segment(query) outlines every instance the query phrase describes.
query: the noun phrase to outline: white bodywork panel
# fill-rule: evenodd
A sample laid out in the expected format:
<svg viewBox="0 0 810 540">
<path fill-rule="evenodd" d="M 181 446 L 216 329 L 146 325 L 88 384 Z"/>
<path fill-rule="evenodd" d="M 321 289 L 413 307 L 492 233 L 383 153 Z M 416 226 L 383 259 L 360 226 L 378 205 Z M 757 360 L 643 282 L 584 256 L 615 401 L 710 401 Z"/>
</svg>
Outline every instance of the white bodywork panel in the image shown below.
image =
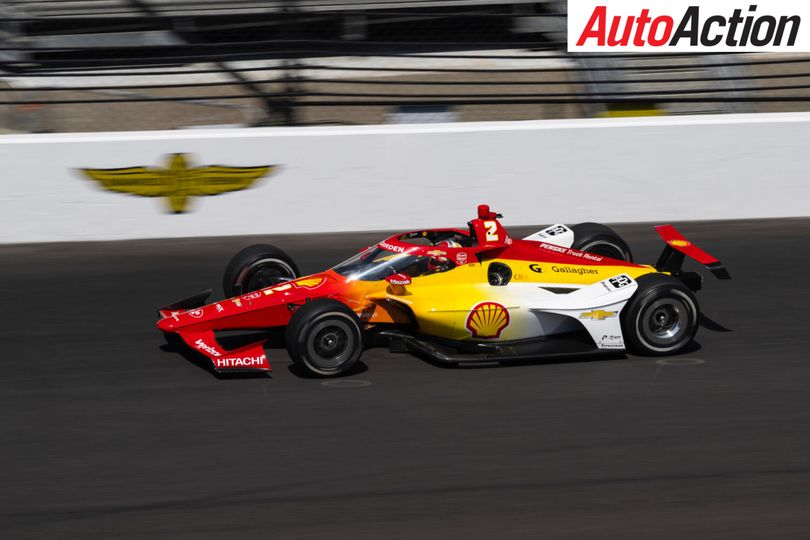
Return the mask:
<svg viewBox="0 0 810 540">
<path fill-rule="evenodd" d="M 598 349 L 623 350 L 625 346 L 620 320 L 621 312 L 638 287 L 636 281 L 624 274 L 617 275 L 594 284 L 581 287 L 569 293 L 556 293 L 544 288 L 561 289 L 560 284 L 524 283 L 511 283 L 505 286 L 514 301 L 509 304 L 523 308 L 514 312 L 516 316 L 523 315 L 524 324 L 535 327 L 537 336 L 546 336 L 576 330 L 579 322 L 590 335 Z"/>
<path fill-rule="evenodd" d="M 524 238 L 524 240 L 533 241 L 542 241 L 569 248 L 573 245 L 574 239 L 574 233 L 568 226 L 561 224 L 555 224 Z"/>
</svg>

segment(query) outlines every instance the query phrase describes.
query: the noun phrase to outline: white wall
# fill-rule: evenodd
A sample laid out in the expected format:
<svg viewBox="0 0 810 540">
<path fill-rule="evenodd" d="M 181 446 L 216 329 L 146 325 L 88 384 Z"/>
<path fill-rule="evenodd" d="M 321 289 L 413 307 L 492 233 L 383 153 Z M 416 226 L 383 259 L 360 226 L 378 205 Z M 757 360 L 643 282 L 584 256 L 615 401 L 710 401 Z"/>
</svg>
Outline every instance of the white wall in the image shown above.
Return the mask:
<svg viewBox="0 0 810 540">
<path fill-rule="evenodd" d="M 626 119 L 610 119 L 433 125 L 297 128 L 6 136 L 0 137 L 0 159 L 4 177 L 0 194 L 0 243 L 171 237 L 415 228 L 425 226 L 463 226 L 483 201 L 504 214 L 506 226 L 589 220 L 615 222 L 810 216 L 810 113 Z M 74 169 L 166 165 L 167 153 L 192 153 L 194 165 L 282 165 L 281 170 L 244 191 L 192 199 L 188 214 L 166 214 L 166 201 L 104 191 Z"/>
</svg>

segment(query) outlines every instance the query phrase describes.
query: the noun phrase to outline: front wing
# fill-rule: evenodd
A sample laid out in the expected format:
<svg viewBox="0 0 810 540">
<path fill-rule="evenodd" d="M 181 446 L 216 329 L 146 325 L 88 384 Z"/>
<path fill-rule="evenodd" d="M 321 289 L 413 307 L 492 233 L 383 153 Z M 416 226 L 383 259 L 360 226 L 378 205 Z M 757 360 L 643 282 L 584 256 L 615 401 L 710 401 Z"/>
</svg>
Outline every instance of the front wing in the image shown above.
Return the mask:
<svg viewBox="0 0 810 540">
<path fill-rule="evenodd" d="M 233 350 L 227 350 L 217 341 L 213 330 L 196 328 L 192 327 L 171 331 L 164 330 L 164 333 L 171 342 L 177 342 L 178 338 L 193 350 L 201 354 L 210 360 L 214 370 L 218 372 L 253 371 L 268 372 L 272 370 L 263 347 L 266 340 L 259 341 Z M 202 307 L 211 293 L 210 289 L 159 309 L 160 320 L 175 319 L 182 314 L 192 313 Z"/>
</svg>

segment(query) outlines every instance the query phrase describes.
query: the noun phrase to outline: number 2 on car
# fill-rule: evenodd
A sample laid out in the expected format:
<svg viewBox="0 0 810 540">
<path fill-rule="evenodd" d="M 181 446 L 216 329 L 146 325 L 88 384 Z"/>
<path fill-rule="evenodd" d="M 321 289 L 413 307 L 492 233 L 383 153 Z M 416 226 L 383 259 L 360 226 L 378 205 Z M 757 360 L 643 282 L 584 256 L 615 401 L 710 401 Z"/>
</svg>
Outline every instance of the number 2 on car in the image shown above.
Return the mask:
<svg viewBox="0 0 810 540">
<path fill-rule="evenodd" d="M 492 241 L 493 242 L 497 242 L 498 240 L 497 225 L 497 221 L 485 221 L 484 224 L 487 230 L 486 235 L 486 241 L 488 242 Z"/>
</svg>

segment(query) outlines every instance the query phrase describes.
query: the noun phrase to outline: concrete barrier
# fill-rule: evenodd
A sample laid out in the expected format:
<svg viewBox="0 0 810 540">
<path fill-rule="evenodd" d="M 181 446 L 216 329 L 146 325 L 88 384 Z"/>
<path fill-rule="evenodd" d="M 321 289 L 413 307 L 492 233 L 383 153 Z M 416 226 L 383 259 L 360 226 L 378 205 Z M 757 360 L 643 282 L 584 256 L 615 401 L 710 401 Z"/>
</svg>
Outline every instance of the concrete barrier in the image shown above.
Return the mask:
<svg viewBox="0 0 810 540">
<path fill-rule="evenodd" d="M 283 128 L 6 136 L 0 137 L 0 161 L 3 165 L 0 222 L 0 243 L 178 237 L 413 228 L 428 226 L 464 226 L 478 203 L 485 202 L 505 215 L 505 225 L 590 221 L 617 222 L 810 216 L 810 114 L 781 114 L 396 126 Z M 194 170 L 214 164 L 235 167 L 277 166 L 276 170 Z M 81 169 L 96 169 L 95 180 Z M 106 170 L 145 166 L 140 170 Z"/>
</svg>

